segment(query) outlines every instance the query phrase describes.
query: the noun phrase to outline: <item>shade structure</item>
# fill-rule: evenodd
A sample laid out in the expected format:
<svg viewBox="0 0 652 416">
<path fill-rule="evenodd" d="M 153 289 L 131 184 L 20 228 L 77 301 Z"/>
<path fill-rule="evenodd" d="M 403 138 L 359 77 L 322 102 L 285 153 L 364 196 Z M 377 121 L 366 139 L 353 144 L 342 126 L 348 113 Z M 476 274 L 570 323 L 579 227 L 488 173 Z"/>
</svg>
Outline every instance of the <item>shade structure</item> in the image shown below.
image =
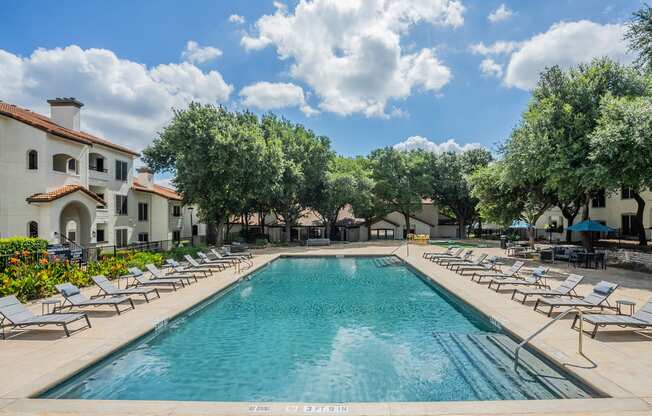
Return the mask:
<svg viewBox="0 0 652 416">
<path fill-rule="evenodd" d="M 606 233 L 614 231 L 614 229 L 595 221 L 591 220 L 586 220 L 579 223 L 573 225 L 567 228 L 568 231 L 581 232 L 601 232 Z"/>
<path fill-rule="evenodd" d="M 515 220 L 510 226 L 509 228 L 520 229 L 527 229 L 531 228 L 531 224 L 523 220 Z"/>
</svg>

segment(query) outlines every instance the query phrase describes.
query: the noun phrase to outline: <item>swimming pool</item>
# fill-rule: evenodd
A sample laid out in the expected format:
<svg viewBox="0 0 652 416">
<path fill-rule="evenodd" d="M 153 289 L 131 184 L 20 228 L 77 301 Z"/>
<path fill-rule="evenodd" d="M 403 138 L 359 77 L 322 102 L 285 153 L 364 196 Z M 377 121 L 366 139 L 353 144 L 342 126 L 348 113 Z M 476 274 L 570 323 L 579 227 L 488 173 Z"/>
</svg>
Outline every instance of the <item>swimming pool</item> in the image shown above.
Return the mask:
<svg viewBox="0 0 652 416">
<path fill-rule="evenodd" d="M 542 399 L 566 397 L 589 397 L 589 393 L 569 381 L 555 369 L 528 353 L 522 355 L 524 364 L 518 372 L 513 371 L 510 353 L 515 343 L 489 320 L 464 303 L 432 285 L 410 268 L 389 263 L 361 257 L 280 258 L 244 281 L 177 318 L 44 394 L 45 398 L 140 400 L 178 400 L 276 402 L 377 402 Z"/>
</svg>

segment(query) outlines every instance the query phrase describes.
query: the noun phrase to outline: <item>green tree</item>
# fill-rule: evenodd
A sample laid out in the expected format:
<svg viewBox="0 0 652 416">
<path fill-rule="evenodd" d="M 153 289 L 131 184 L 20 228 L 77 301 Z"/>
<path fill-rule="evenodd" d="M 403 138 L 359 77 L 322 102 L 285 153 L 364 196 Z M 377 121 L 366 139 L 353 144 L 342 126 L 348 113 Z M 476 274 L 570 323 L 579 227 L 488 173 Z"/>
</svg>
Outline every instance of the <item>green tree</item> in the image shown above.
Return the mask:
<svg viewBox="0 0 652 416">
<path fill-rule="evenodd" d="M 591 135 L 591 159 L 596 165 L 595 173 L 608 191 L 616 191 L 622 188 L 630 188 L 634 199 L 637 203 L 637 207 L 635 227 L 641 247 L 647 245 L 647 240 L 643 223 L 643 217 L 645 209 L 645 201 L 640 194 L 644 190 L 649 189 L 652 185 L 652 130 L 652 97 L 617 97 L 607 96 L 602 100 L 601 113 L 597 127 Z"/>
<path fill-rule="evenodd" d="M 649 5 L 645 4 L 642 8 L 633 13 L 631 20 L 628 22 L 625 34 L 625 39 L 628 43 L 630 50 L 639 53 L 635 63 L 640 68 L 649 71 L 652 67 L 652 9 Z"/>
<path fill-rule="evenodd" d="M 351 195 L 350 202 L 353 213 L 356 217 L 364 219 L 367 232 L 367 240 L 371 240 L 371 224 L 375 218 L 384 216 L 388 213 L 387 209 L 378 198 L 374 191 L 375 185 L 370 159 L 362 157 L 357 157 L 354 162 L 359 166 L 353 171 L 356 179 L 356 191 Z"/>
<path fill-rule="evenodd" d="M 428 193 L 428 178 L 426 174 L 428 156 L 425 152 L 420 150 L 407 152 L 400 151 L 390 147 L 374 150 L 370 156 L 372 171 L 372 177 L 375 183 L 374 192 L 379 201 L 391 211 L 397 211 L 403 215 L 405 223 L 404 239 L 410 229 L 410 216 L 420 208 L 423 196 Z"/>
<path fill-rule="evenodd" d="M 455 218 L 458 223 L 458 238 L 466 238 L 467 232 L 467 226 L 473 223 L 477 216 L 476 208 L 478 201 L 470 192 L 469 176 L 479 168 L 487 166 L 492 159 L 491 153 L 484 149 L 473 149 L 459 154 L 450 152 L 439 155 L 432 154 L 430 158 L 429 175 L 429 190 L 431 198 L 437 202 L 439 208 L 445 215 Z"/>
</svg>

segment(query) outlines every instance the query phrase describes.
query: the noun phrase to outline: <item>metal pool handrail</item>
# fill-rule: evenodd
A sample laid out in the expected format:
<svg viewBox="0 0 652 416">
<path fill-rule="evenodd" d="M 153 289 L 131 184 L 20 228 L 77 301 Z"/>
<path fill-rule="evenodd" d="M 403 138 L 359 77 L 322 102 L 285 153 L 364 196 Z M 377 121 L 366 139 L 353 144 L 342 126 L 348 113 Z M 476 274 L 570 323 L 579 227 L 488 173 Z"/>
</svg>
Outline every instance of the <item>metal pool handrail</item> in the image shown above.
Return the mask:
<svg viewBox="0 0 652 416">
<path fill-rule="evenodd" d="M 563 312 L 540 328 L 529 336 L 518 345 L 515 350 L 514 367 L 515 372 L 518 368 L 519 358 L 520 349 L 531 341 L 535 337 L 541 333 L 553 324 L 570 313 L 573 312 L 577 312 L 579 315 L 579 327 L 578 350 L 579 354 L 583 355 L 583 345 L 582 341 L 583 329 L 583 314 L 582 310 L 576 307 L 572 307 Z"/>
</svg>

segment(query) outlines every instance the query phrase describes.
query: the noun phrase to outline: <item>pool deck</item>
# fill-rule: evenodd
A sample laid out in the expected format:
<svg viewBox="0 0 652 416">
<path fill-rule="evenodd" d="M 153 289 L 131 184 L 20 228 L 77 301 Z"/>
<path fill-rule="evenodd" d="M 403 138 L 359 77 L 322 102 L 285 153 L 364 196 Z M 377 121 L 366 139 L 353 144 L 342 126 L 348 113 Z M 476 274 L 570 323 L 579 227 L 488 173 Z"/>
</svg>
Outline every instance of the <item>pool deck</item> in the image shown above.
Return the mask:
<svg viewBox="0 0 652 416">
<path fill-rule="evenodd" d="M 618 329 L 600 331 L 596 339 L 584 338 L 584 358 L 577 353 L 578 332 L 570 329 L 570 319 L 562 319 L 532 341 L 532 346 L 588 384 L 610 396 L 602 399 L 473 402 L 363 403 L 332 405 L 298 403 L 217 403 L 213 402 L 50 400 L 31 398 L 106 356 L 112 352 L 236 282 L 244 275 L 283 255 L 387 255 L 396 248 L 397 244 L 346 244 L 332 247 L 269 249 L 256 256 L 253 269 L 237 274 L 235 270 L 223 271 L 177 292 L 162 291 L 162 298 L 147 304 L 138 300 L 134 311 L 128 311 L 119 316 L 108 310 L 88 309 L 93 328 L 78 331 L 67 339 L 60 330 L 29 331 L 0 342 L 0 415 L 125 415 L 214 414 L 225 415 L 248 414 L 281 415 L 322 413 L 327 414 L 370 415 L 390 414 L 401 415 L 470 414 L 608 414 L 635 415 L 652 414 L 652 331 L 635 333 Z M 423 251 L 443 251 L 437 246 L 410 246 L 410 255 L 406 256 L 404 247 L 396 253 L 423 274 L 463 299 L 522 339 L 551 320 L 544 315 L 533 311 L 531 304 L 522 305 L 509 299 L 509 292 L 497 293 L 421 258 Z M 639 305 L 652 296 L 652 276 L 615 269 L 603 271 L 587 271 L 587 283 L 580 286 L 578 293 L 586 293 L 593 282 L 610 276 L 622 284 L 612 299 L 633 299 Z M 41 304 L 35 303 L 30 306 L 36 313 L 40 313 Z M 555 271 L 568 271 L 564 265 L 555 265 Z M 95 288 L 86 288 L 85 293 L 96 294 Z M 491 254 L 495 249 L 477 249 Z"/>
</svg>

